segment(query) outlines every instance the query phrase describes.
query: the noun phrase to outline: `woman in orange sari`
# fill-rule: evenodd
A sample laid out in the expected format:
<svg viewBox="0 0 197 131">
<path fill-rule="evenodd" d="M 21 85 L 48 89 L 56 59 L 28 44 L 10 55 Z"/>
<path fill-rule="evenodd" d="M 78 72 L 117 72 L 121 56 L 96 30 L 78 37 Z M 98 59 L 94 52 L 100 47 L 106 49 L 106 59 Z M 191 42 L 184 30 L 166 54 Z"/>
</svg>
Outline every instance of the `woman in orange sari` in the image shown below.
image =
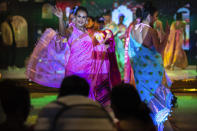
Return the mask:
<svg viewBox="0 0 197 131">
<path fill-rule="evenodd" d="M 175 66 L 179 67 L 183 69 L 187 67 L 188 63 L 186 54 L 185 53 L 182 48 L 182 44 L 184 43 L 185 45 L 186 35 L 185 28 L 186 24 L 183 20 L 182 22 L 182 15 L 183 14 L 179 13 L 177 15 L 176 21 L 172 23 L 170 30 L 170 34 L 168 40 L 168 42 L 164 51 L 164 67 L 173 70 Z"/>
</svg>

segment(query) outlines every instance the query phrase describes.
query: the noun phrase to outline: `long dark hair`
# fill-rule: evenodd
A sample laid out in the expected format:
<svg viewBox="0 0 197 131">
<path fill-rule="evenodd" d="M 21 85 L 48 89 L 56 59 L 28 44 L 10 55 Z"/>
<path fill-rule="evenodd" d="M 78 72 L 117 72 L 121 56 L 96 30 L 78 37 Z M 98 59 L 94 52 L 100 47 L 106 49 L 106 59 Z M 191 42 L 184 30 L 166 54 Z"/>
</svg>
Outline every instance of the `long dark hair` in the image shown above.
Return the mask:
<svg viewBox="0 0 197 131">
<path fill-rule="evenodd" d="M 142 10 L 142 15 L 140 16 L 142 16 L 141 20 L 145 20 L 150 13 L 151 16 L 155 15 L 153 14 L 158 11 L 156 7 L 153 6 L 152 2 L 149 1 L 145 3 Z"/>
<path fill-rule="evenodd" d="M 136 18 L 142 18 L 142 9 L 141 8 L 137 8 L 136 11 Z"/>
</svg>

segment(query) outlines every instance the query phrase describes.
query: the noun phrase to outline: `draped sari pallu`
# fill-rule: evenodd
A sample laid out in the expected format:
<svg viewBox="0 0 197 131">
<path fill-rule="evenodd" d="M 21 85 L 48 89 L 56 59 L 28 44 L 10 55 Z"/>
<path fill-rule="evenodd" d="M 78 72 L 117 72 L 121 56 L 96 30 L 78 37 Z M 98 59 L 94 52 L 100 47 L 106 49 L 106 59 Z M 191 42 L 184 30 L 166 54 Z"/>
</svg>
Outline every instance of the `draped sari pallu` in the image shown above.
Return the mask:
<svg viewBox="0 0 197 131">
<path fill-rule="evenodd" d="M 128 83 L 135 86 L 135 82 L 133 69 L 130 63 L 130 60 L 128 52 L 128 47 L 130 38 L 130 34 L 132 27 L 134 23 L 131 23 L 127 29 L 126 32 L 125 45 L 124 49 L 125 47 L 125 51 L 124 55 L 125 53 L 124 60 L 125 60 L 124 63 L 125 61 L 124 66 L 124 82 L 127 83 Z"/>
<path fill-rule="evenodd" d="M 115 74 L 118 70 L 117 69 L 117 65 L 115 61 L 113 61 L 115 56 L 114 49 L 114 42 L 109 41 L 109 46 L 108 50 L 104 44 L 100 44 L 96 38 L 95 37 L 95 32 L 93 31 L 89 31 L 89 33 L 87 33 L 77 41 L 75 42 L 67 41 L 72 43 L 71 48 L 71 54 L 68 63 L 67 63 L 65 75 L 70 75 L 75 74 L 80 76 L 84 78 L 88 81 L 91 86 L 90 93 L 90 98 L 98 100 L 102 105 L 109 105 L 109 93 L 111 89 L 112 85 L 116 84 L 116 82 L 119 83 L 118 80 L 120 81 L 118 77 L 117 79 L 118 74 L 114 78 L 114 72 Z M 70 40 L 72 40 L 72 37 L 75 37 L 77 38 L 81 36 L 82 32 L 74 28 L 73 36 L 72 35 Z M 106 36 L 105 32 L 96 32 L 99 33 L 103 33 L 104 38 Z"/>
<path fill-rule="evenodd" d="M 70 50 L 68 45 L 66 39 L 58 35 L 53 29 L 50 28 L 45 30 L 45 31 L 38 42 L 37 43 L 28 61 L 28 64 L 26 70 L 26 75 L 28 79 L 42 85 L 50 87 L 54 87 L 59 88 L 62 80 L 63 80 L 65 72 L 65 65 L 67 62 L 70 55 Z M 64 45 L 61 47 L 59 47 L 59 44 Z"/>
<path fill-rule="evenodd" d="M 115 41 L 116 45 L 115 48 L 116 52 L 115 50 L 118 66 L 119 70 L 121 74 L 121 78 L 123 81 L 124 77 L 124 58 L 125 54 L 123 53 L 125 53 L 124 46 L 124 38 L 120 39 L 119 37 L 125 34 L 126 28 L 127 27 L 123 28 L 124 27 L 120 28 L 119 26 L 119 31 L 120 31 L 122 32 L 118 33 L 117 34 L 114 39 L 115 39 Z"/>
<path fill-rule="evenodd" d="M 151 110 L 151 114 L 150 114 L 152 118 L 154 123 L 158 126 L 163 124 L 163 122 L 168 119 L 167 118 L 171 110 L 171 103 L 173 96 L 169 89 L 165 87 L 162 83 L 163 81 L 164 71 L 162 59 L 161 55 L 157 52 L 155 48 L 153 47 L 150 49 L 145 47 L 141 44 L 135 41 L 132 37 L 131 32 L 129 32 L 129 34 L 126 39 L 127 43 L 125 45 L 125 60 L 127 60 L 125 64 L 127 70 L 131 68 L 128 67 L 132 66 L 134 72 L 134 76 L 136 88 L 140 96 L 142 101 L 146 103 L 147 105 Z M 130 79 L 129 72 L 127 71 L 125 77 L 126 82 Z"/>
<path fill-rule="evenodd" d="M 120 29 L 118 25 L 113 22 L 110 23 L 106 25 L 105 26 L 103 30 L 109 30 L 113 33 L 114 37 L 115 45 L 115 51 L 116 59 L 119 71 L 121 75 L 121 79 L 123 80 L 124 76 L 124 41 L 119 38 L 119 36 L 123 35 L 124 34 L 126 29 L 122 29 L 122 28 Z M 122 32 L 119 32 L 120 31 Z"/>
</svg>

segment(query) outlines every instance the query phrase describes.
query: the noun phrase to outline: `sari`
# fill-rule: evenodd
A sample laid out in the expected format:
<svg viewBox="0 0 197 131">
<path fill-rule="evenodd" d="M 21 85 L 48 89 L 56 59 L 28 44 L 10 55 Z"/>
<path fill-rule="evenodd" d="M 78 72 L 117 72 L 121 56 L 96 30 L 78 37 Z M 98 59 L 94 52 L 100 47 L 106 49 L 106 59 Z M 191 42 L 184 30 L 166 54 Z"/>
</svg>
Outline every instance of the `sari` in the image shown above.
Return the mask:
<svg viewBox="0 0 197 131">
<path fill-rule="evenodd" d="M 121 78 L 123 81 L 124 77 L 124 61 L 125 63 L 124 59 L 125 53 L 124 55 L 125 51 L 124 48 L 124 44 L 125 38 L 119 38 L 122 37 L 125 33 L 126 31 L 126 27 L 123 26 L 119 26 L 119 31 L 115 37 L 114 40 L 115 38 L 116 46 L 115 48 L 116 52 L 115 50 L 118 65 L 120 73 L 121 73 Z"/>
<path fill-rule="evenodd" d="M 186 23 L 182 22 L 181 23 L 177 28 L 176 23 L 177 22 L 173 22 L 170 29 L 170 34 L 168 40 L 168 42 L 164 51 L 164 67 L 168 68 L 173 65 L 179 67 L 183 69 L 187 67 L 188 63 L 186 54 L 182 48 L 182 44 L 184 43 L 183 37 L 184 33 L 184 28 L 185 24 Z"/>
<path fill-rule="evenodd" d="M 116 85 L 116 84 L 120 83 L 120 77 L 115 56 L 114 48 L 115 48 L 113 37 L 113 35 L 106 43 L 102 43 L 102 42 L 106 36 L 110 31 L 109 30 L 100 32 L 89 31 L 88 33 L 84 33 L 79 30 L 74 26 L 73 28 L 73 32 L 71 36 L 68 41 L 70 45 L 70 56 L 66 67 L 65 76 L 74 75 L 72 74 L 77 75 L 82 77 L 86 79 L 89 83 L 91 87 L 90 90 L 90 98 L 95 99 L 105 106 L 110 104 L 109 101 L 109 94 L 112 86 Z M 108 43 L 110 48 L 106 48 L 105 44 Z"/>
<path fill-rule="evenodd" d="M 66 38 L 60 36 L 57 32 L 50 28 L 47 28 L 40 38 L 35 47 L 30 57 L 26 66 L 26 75 L 29 80 L 37 83 L 44 86 L 51 87 L 59 88 L 64 77 L 65 71 L 65 66 L 68 61 L 69 55 L 70 55 L 70 51 Z M 62 49 L 59 48 L 58 44 L 60 44 L 63 43 L 64 47 L 61 47 Z"/>
<path fill-rule="evenodd" d="M 137 42 L 132 36 L 131 32 L 129 32 L 129 34 L 126 39 L 125 51 L 125 57 L 129 61 L 126 61 L 125 66 L 129 68 L 128 64 L 132 67 L 134 74 L 134 76 L 136 88 L 139 94 L 142 101 L 146 103 L 149 108 L 150 108 L 151 112 L 150 116 L 151 116 L 154 123 L 156 125 L 159 127 L 162 127 L 163 123 L 167 118 L 169 115 L 171 111 L 171 102 L 173 98 L 171 91 L 167 88 L 165 86 L 163 83 L 164 78 L 165 74 L 161 55 L 158 53 L 154 47 L 148 48 Z M 126 74 L 125 79 L 128 80 L 130 76 L 128 72 L 124 73 Z M 168 87 L 172 83 L 167 83 Z M 132 30 L 133 26 L 129 28 Z"/>
<path fill-rule="evenodd" d="M 62 80 L 65 76 L 76 75 L 86 79 L 90 85 L 90 91 L 89 96 L 91 99 L 99 101 L 103 106 L 110 105 L 110 99 L 109 94 L 112 86 L 120 83 L 120 74 L 118 70 L 116 61 L 114 47 L 115 49 L 113 37 L 108 40 L 109 47 L 108 48 L 100 41 L 96 39 L 96 36 L 101 36 L 103 40 L 106 35 L 106 31 L 102 32 L 97 32 L 91 31 L 87 32 L 83 32 L 76 28 L 75 25 L 71 25 L 73 29 L 73 31 L 67 42 L 63 37 L 59 36 L 52 30 L 50 34 L 46 33 L 48 37 L 44 37 L 45 33 L 38 43 L 34 50 L 29 62 L 27 70 L 27 76 L 33 81 L 46 86 L 59 88 Z M 40 63 L 37 59 L 35 62 L 35 56 L 38 59 L 46 57 L 45 62 L 41 63 L 42 67 L 50 73 L 48 77 L 44 74 L 39 74 L 44 77 L 45 81 L 44 81 L 36 77 L 40 68 Z M 40 47 L 41 43 L 46 43 L 42 48 Z M 48 68 L 48 66 L 55 66 L 53 65 L 58 64 L 53 68 Z M 49 62 L 56 63 L 52 65 L 50 65 Z M 62 44 L 57 44 L 57 41 L 61 43 Z M 64 45 L 62 46 L 55 46 L 57 45 Z M 42 53 L 46 51 L 46 53 Z M 53 52 L 53 54 L 50 53 Z"/>
<path fill-rule="evenodd" d="M 120 71 L 122 81 L 124 78 L 124 55 L 125 57 L 124 52 L 125 52 L 124 49 L 124 39 L 120 39 L 119 37 L 125 34 L 126 28 L 126 27 L 121 26 L 121 27 L 116 24 L 113 22 L 110 23 L 106 25 L 105 25 L 104 29 L 108 29 L 112 31 L 114 36 L 115 44 L 115 50 L 116 58 L 118 66 L 119 71 Z"/>
</svg>

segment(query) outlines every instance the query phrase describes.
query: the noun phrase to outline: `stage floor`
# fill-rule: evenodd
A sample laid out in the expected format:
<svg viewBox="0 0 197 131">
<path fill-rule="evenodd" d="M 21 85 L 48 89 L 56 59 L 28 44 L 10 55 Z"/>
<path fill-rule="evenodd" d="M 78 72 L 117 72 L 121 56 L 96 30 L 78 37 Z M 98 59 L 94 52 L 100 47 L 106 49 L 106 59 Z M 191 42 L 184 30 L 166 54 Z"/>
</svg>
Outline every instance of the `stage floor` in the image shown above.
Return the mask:
<svg viewBox="0 0 197 131">
<path fill-rule="evenodd" d="M 172 71 L 173 70 L 166 70 L 166 71 L 168 75 L 172 81 L 177 80 L 186 80 L 197 79 L 197 67 L 195 65 L 191 65 L 186 68 L 186 69 L 183 70 L 179 68 L 174 67 L 176 68 Z M 25 75 L 25 68 L 19 68 L 15 69 L 5 70 L 0 70 L 0 78 L 3 79 L 27 79 Z"/>
<path fill-rule="evenodd" d="M 180 68 L 176 68 L 173 70 L 166 70 L 167 73 L 172 82 L 171 91 L 174 92 L 178 93 L 187 92 L 197 92 L 197 72 L 196 68 L 197 68 L 195 65 L 191 65 L 186 68 L 187 69 L 181 70 Z M 58 90 L 55 88 L 47 88 L 43 86 L 37 84 L 33 82 L 28 80 L 25 74 L 25 68 L 17 68 L 13 69 L 5 70 L 0 70 L 0 79 L 16 79 L 20 81 L 24 86 L 29 88 L 31 92 L 54 92 Z"/>
<path fill-rule="evenodd" d="M 188 80 L 197 79 L 197 67 L 195 65 L 191 65 L 189 66 L 185 69 L 184 70 L 176 67 L 175 68 L 174 70 L 167 70 L 166 68 L 166 71 L 168 75 L 172 81 L 177 80 Z"/>
</svg>

